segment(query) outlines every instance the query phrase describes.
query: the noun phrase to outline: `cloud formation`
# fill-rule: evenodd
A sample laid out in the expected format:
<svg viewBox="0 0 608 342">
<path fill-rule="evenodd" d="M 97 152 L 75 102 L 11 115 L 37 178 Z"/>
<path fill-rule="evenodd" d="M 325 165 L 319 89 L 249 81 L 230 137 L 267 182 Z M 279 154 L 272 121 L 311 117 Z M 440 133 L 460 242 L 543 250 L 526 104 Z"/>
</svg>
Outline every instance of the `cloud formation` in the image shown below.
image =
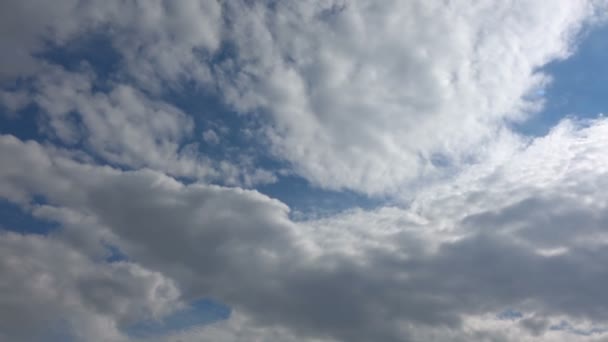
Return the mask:
<svg viewBox="0 0 608 342">
<path fill-rule="evenodd" d="M 331 1 L 317 2 L 288 2 L 271 5 L 261 2 L 243 2 L 187 1 L 176 4 L 160 1 L 143 4 L 136 1 L 103 3 L 63 1 L 48 11 L 52 14 L 31 23 L 4 22 L 8 29 L 20 33 L 6 42 L 7 69 L 33 73 L 43 67 L 45 61 L 35 58 L 49 43 L 61 46 L 92 31 L 107 36 L 122 61 L 119 74 L 147 90 L 159 93 L 165 87 L 180 89 L 181 82 L 193 82 L 218 94 L 226 104 L 247 115 L 258 112 L 259 119 L 268 124 L 258 132 L 271 146 L 268 153 L 291 164 L 294 171 L 316 185 L 333 189 L 349 189 L 371 194 L 381 194 L 403 188 L 413 180 L 443 172 L 436 162 L 438 156 L 453 164 L 470 157 L 479 143 L 486 142 L 508 122 L 526 118 L 538 108 L 538 100 L 526 96 L 548 82 L 548 78 L 537 69 L 550 61 L 568 56 L 572 49 L 572 41 L 583 24 L 597 19 L 605 4 L 598 1 L 577 0 L 566 2 L 521 1 L 505 4 L 482 0 L 474 6 L 417 1 L 376 3 Z M 50 5 L 31 1 L 6 4 L 5 13 L 19 13 L 23 16 L 37 15 Z M 78 90 L 78 84 L 67 84 L 73 88 L 67 92 Z"/>
<path fill-rule="evenodd" d="M 229 13 L 237 12 L 232 34 L 238 50 L 222 80 L 224 92 L 236 106 L 244 111 L 260 108 L 270 113 L 273 124 L 267 133 L 275 154 L 290 161 L 298 173 L 317 185 L 337 189 L 345 188 L 372 194 L 394 191 L 408 181 L 440 172 L 432 160 L 438 156 L 446 157 L 449 163 L 457 163 L 475 153 L 477 145 L 490 139 L 506 122 L 520 120 L 534 112 L 538 102 L 524 96 L 548 83 L 548 78 L 536 69 L 552 60 L 566 57 L 572 50 L 571 42 L 580 28 L 599 8 L 597 3 L 586 1 L 555 2 L 525 1 L 510 2 L 480 1 L 474 5 L 449 2 L 388 1 L 382 2 L 282 2 L 271 8 L 261 5 L 244 8 L 235 4 Z"/>
<path fill-rule="evenodd" d="M 59 1 L 53 3 L 31 0 L 0 4 L 0 44 L 7 53 L 0 58 L 0 100 L 4 122 L 26 121 L 34 131 L 32 140 L 19 130 L 0 133 L 0 197 L 39 220 L 57 223 L 59 228 L 46 234 L 16 233 L 0 224 L 0 339 L 26 341 L 56 340 L 133 342 L 143 339 L 129 332 L 132 325 L 152 320 L 165 327 L 169 317 L 204 297 L 229 305 L 233 313 L 228 320 L 166 331 L 146 340 L 189 341 L 600 341 L 608 339 L 608 313 L 604 288 L 608 274 L 603 266 L 608 258 L 607 148 L 608 120 L 564 119 L 544 137 L 525 137 L 511 129 L 512 122 L 522 122 L 543 105 L 538 93 L 551 79 L 538 68 L 572 54 L 582 29 L 601 21 L 604 1 L 480 1 L 465 5 L 450 1 L 278 1 Z M 259 184 L 278 182 L 289 191 L 289 177 L 304 181 L 309 189 L 350 191 L 382 201 L 375 209 L 354 208 L 321 217 L 294 215 L 287 203 L 265 194 Z M 50 50 L 66 50 L 96 35 L 104 37 L 119 61 L 115 69 L 104 70 L 86 57 L 75 67 L 47 57 Z M 194 113 L 174 94 L 189 93 L 193 98 L 214 97 Z"/>
<path fill-rule="evenodd" d="M 3 170 L 1 184 L 19 185 L 2 189 L 2 195 L 10 200 L 27 202 L 27 194 L 44 196 L 57 210 L 74 210 L 90 216 L 96 224 L 79 229 L 108 230 L 105 240 L 117 245 L 140 267 L 157 271 L 176 282 L 184 299 L 208 296 L 227 302 L 254 327 L 278 327 L 300 338 L 320 338 L 340 340 L 417 340 L 441 330 L 466 339 L 466 333 L 456 334 L 459 329 L 513 307 L 551 322 L 562 319 L 581 324 L 601 324 L 608 319 L 602 297 L 606 274 L 601 265 L 606 255 L 606 195 L 600 190 L 607 165 L 603 153 L 607 123 L 598 120 L 582 128 L 566 122 L 548 136 L 535 141 L 523 149 L 514 152 L 506 168 L 473 170 L 484 175 L 464 180 L 481 187 L 490 178 L 498 189 L 480 193 L 471 184 L 465 192 L 435 191 L 435 197 L 406 208 L 387 208 L 370 211 L 357 210 L 315 221 L 290 221 L 287 206 L 260 193 L 200 184 L 184 185 L 155 171 L 127 172 L 77 163 L 47 151 L 35 142 L 26 143 L 9 136 L 1 137 L 2 160 L 13 160 L 12 170 Z M 521 175 L 512 170 L 539 168 L 538 161 L 560 168 L 577 159 L 586 160 L 559 173 L 554 170 L 532 184 L 514 181 Z M 535 339 L 554 334 L 548 323 L 534 329 Z M 522 339 L 532 327 L 532 317 L 521 322 Z M 549 150 L 556 143 L 569 153 L 554 155 Z M 121 320 L 120 308 L 108 314 L 118 326 Z M 40 175 L 19 172 L 25 169 L 40 170 Z M 450 182 L 451 189 L 458 189 L 459 181 Z M 480 329 L 477 333 L 501 334 Z M 7 244 L 21 241 L 13 237 Z M 462 207 L 451 208 L 449 202 Z"/>
</svg>

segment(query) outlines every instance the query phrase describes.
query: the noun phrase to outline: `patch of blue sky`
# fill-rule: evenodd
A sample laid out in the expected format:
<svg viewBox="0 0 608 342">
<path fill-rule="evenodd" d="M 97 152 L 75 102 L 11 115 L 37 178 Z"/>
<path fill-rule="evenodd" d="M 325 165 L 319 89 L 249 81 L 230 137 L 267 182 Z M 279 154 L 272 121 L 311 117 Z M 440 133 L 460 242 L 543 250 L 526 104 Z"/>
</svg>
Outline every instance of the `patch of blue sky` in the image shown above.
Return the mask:
<svg viewBox="0 0 608 342">
<path fill-rule="evenodd" d="M 181 331 L 210 324 L 229 319 L 231 314 L 231 309 L 227 306 L 217 301 L 210 299 L 203 299 L 192 302 L 187 308 L 178 311 L 158 321 L 151 320 L 136 323 L 124 328 L 125 333 L 134 338 L 139 338 L 143 339 L 162 336 Z"/>
<path fill-rule="evenodd" d="M 281 176 L 277 182 L 270 184 L 259 186 L 257 190 L 271 197 L 279 199 L 286 204 L 293 210 L 291 214 L 293 220 L 323 217 L 354 208 L 372 209 L 386 203 L 386 199 L 369 197 L 349 190 L 338 191 L 326 190 L 310 185 L 308 181 L 298 176 Z"/>
<path fill-rule="evenodd" d="M 36 105 L 29 105 L 15 113 L 11 113 L 8 108 L 6 108 L 0 105 L 0 134 L 10 134 L 22 140 L 35 140 L 39 141 L 43 139 L 43 135 L 39 129 L 38 120 L 39 120 L 38 109 Z"/>
<path fill-rule="evenodd" d="M 0 198 L 0 230 L 3 230 L 15 232 L 22 234 L 35 234 L 46 235 L 55 230 L 60 226 L 55 222 L 43 220 L 36 218 L 19 206 L 8 201 Z"/>
<path fill-rule="evenodd" d="M 598 334 L 603 334 L 608 332 L 608 329 L 595 327 L 584 329 L 578 328 L 574 326 L 568 321 L 563 320 L 558 324 L 556 324 L 549 327 L 549 330 L 554 331 L 564 331 L 568 332 L 572 334 L 583 336 L 590 336 Z"/>
<path fill-rule="evenodd" d="M 213 89 L 207 89 L 197 85 L 187 84 L 181 86 L 177 89 L 166 89 L 163 95 L 163 100 L 175 106 L 192 117 L 195 123 L 195 130 L 192 142 L 199 143 L 199 151 L 212 158 L 220 160 L 229 160 L 238 158 L 240 153 L 246 152 L 253 158 L 261 151 L 261 146 L 250 133 L 260 127 L 257 115 L 240 114 L 230 109 Z M 210 130 L 217 134 L 217 142 L 204 141 L 203 133 Z"/>
<path fill-rule="evenodd" d="M 608 69 L 607 65 L 608 61 L 608 24 L 600 27 L 590 28 L 583 32 L 578 39 L 579 41 L 573 54 L 566 59 L 549 63 L 539 70 L 551 76 L 553 81 L 544 89 L 536 91 L 531 97 L 544 97 L 545 103 L 543 110 L 533 116 L 525 122 L 514 125 L 516 130 L 527 135 L 536 136 L 544 135 L 563 118 L 570 117 L 584 119 L 595 118 L 599 115 L 608 111 Z"/>
<path fill-rule="evenodd" d="M 499 313 L 497 316 L 498 319 L 503 320 L 517 320 L 523 318 L 523 314 L 520 312 L 516 310 L 512 309 L 508 309 Z"/>
<path fill-rule="evenodd" d="M 127 261 L 129 260 L 128 256 L 117 246 L 112 244 L 106 243 L 104 245 L 106 251 L 105 262 L 112 263 L 118 262 Z"/>
<path fill-rule="evenodd" d="M 69 71 L 77 72 L 89 69 L 94 72 L 98 76 L 93 83 L 93 91 L 107 91 L 109 86 L 120 74 L 122 59 L 119 53 L 115 50 L 109 37 L 102 31 L 98 31 L 83 35 L 66 43 L 60 45 L 48 43 L 46 49 L 35 56 L 51 64 L 58 65 Z"/>
</svg>

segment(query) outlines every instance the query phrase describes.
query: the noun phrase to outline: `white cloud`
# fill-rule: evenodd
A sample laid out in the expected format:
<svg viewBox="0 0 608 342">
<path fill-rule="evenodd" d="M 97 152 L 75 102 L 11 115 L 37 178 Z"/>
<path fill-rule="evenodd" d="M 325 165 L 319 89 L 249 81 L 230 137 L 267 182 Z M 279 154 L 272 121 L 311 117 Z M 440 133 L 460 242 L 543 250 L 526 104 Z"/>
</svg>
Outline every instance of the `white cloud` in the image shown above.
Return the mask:
<svg viewBox="0 0 608 342">
<path fill-rule="evenodd" d="M 72 40 L 93 32 L 100 32 L 111 37 L 112 45 L 117 49 L 124 60 L 126 72 L 146 88 L 158 90 L 164 82 L 173 82 L 177 84 L 181 78 L 206 79 L 208 73 L 207 68 L 201 61 L 210 53 L 217 49 L 220 43 L 221 7 L 216 0 L 190 0 L 178 2 L 158 0 L 142 2 L 109 0 L 102 3 L 94 1 L 62 0 L 51 3 L 38 0 L 25 0 L 16 2 L 6 2 L 1 5 L 0 10 L 2 14 L 1 27 L 3 48 L 7 53 L 3 54 L 0 72 L 0 78 L 11 78 L 34 74 L 45 63 L 35 56 L 47 49 L 49 44 L 61 46 Z"/>
<path fill-rule="evenodd" d="M 93 91 L 93 76 L 80 73 L 70 73 L 58 68 L 51 68 L 36 80 L 34 99 L 35 103 L 48 113 L 48 129 L 51 136 L 55 135 L 65 143 L 72 145 L 82 142 L 106 160 L 112 163 L 137 167 L 150 166 L 163 170 L 180 169 L 180 160 L 179 149 L 183 143 L 192 133 L 194 125 L 192 118 L 176 108 L 163 102 L 148 99 L 145 95 L 128 85 L 117 84 L 107 93 Z M 178 174 L 205 172 L 204 165 L 201 171 L 173 171 Z M 189 165 L 190 169 L 197 165 Z"/>
<path fill-rule="evenodd" d="M 273 121 L 267 132 L 275 154 L 290 161 L 298 173 L 320 186 L 336 189 L 344 188 L 374 194 L 394 191 L 413 179 L 440 172 L 431 161 L 435 155 L 445 156 L 452 164 L 475 154 L 479 144 L 490 140 L 506 121 L 522 119 L 540 105 L 524 100 L 524 95 L 548 82 L 548 77 L 535 70 L 552 60 L 567 56 L 573 49 L 573 38 L 582 24 L 592 15 L 595 3 L 587 1 L 517 1 L 511 2 L 479 1 L 475 5 L 426 1 L 386 1 L 381 3 L 364 1 L 327 1 L 323 2 L 282 2 L 270 9 L 259 4 L 248 6 L 234 4 L 228 13 L 236 18 L 231 36 L 238 46 L 238 53 L 234 59 L 219 66 L 223 92 L 229 101 L 246 113 L 259 107 L 269 112 Z"/>
<path fill-rule="evenodd" d="M 210 129 L 209 129 L 203 132 L 203 140 L 209 144 L 213 145 L 217 145 L 220 141 L 220 139 L 218 135 L 214 130 Z"/>
<path fill-rule="evenodd" d="M 121 56 L 120 77 L 134 81 L 137 87 L 157 93 L 164 89 L 181 89 L 193 84 L 215 93 L 236 109 L 266 122 L 261 136 L 272 144 L 269 153 L 290 163 L 296 172 L 318 186 L 334 189 L 349 189 L 369 194 L 394 193 L 407 187 L 411 181 L 439 175 L 446 170 L 433 161 L 439 158 L 454 166 L 476 154 L 479 146 L 490 142 L 506 121 L 522 119 L 539 108 L 540 100 L 526 100 L 525 95 L 544 86 L 550 79 L 536 70 L 550 61 L 568 56 L 574 48 L 574 40 L 581 26 L 596 19 L 606 5 L 604 1 L 517 1 L 505 3 L 487 0 L 474 4 L 441 3 L 434 1 L 387 1 L 382 3 L 359 1 L 280 2 L 272 5 L 260 2 L 183 1 L 176 5 L 171 1 L 82 3 L 65 0 L 51 6 L 43 2 L 32 0 L 6 5 L 4 13 L 17 13 L 40 20 L 5 21 L 6 28 L 19 33 L 6 40 L 8 56 L 7 68 L 25 74 L 23 63 L 41 65 L 42 61 L 30 57 L 44 49 L 44 40 L 60 45 L 91 32 L 102 32 Z"/>
<path fill-rule="evenodd" d="M 23 106 L 32 103 L 40 109 L 38 129 L 46 136 L 59 141 L 72 150 L 83 149 L 94 157 L 104 162 L 133 169 L 150 168 L 176 176 L 235 185 L 251 186 L 262 183 L 273 183 L 276 179 L 273 172 L 259 168 L 249 160 L 211 158 L 199 151 L 199 141 L 194 138 L 195 125 L 193 117 L 167 102 L 152 99 L 145 93 L 129 84 L 112 83 L 106 92 L 95 88 L 96 76 L 90 71 L 69 72 L 59 67 L 41 67 L 40 75 L 32 78 L 32 90 L 28 92 L 21 91 L 5 92 L 0 100 L 9 107 Z M 204 139 L 219 144 L 219 138 L 211 129 L 203 134 Z"/>
</svg>

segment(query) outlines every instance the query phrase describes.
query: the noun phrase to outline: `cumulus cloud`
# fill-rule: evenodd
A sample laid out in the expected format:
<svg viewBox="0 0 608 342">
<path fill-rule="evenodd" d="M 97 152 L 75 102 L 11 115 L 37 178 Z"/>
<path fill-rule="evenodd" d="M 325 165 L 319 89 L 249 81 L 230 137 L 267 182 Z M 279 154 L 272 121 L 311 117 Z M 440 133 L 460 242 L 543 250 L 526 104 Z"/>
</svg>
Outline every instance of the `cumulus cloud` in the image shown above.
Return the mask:
<svg viewBox="0 0 608 342">
<path fill-rule="evenodd" d="M 89 69 L 73 72 L 54 66 L 46 66 L 41 68 L 41 74 L 32 78 L 31 91 L 20 90 L 3 92 L 1 101 L 10 109 L 9 116 L 19 117 L 18 110 L 28 105 L 35 105 L 38 110 L 38 129 L 42 135 L 62 144 L 69 149 L 87 151 L 89 159 L 96 158 L 113 165 L 135 169 L 146 167 L 165 172 L 173 176 L 220 182 L 224 184 L 250 186 L 261 183 L 272 183 L 275 179 L 273 172 L 258 167 L 249 160 L 242 158 L 212 158 L 201 152 L 199 140 L 193 138 L 195 125 L 193 117 L 171 104 L 150 98 L 146 93 L 129 84 L 117 83 L 111 84 L 107 90 L 100 90 L 96 83 L 98 76 Z M 219 138 L 211 129 L 202 134 L 207 143 L 219 143 Z"/>
<path fill-rule="evenodd" d="M 189 81 L 218 95 L 226 104 L 247 115 L 256 117 L 267 124 L 258 132 L 259 138 L 271 144 L 269 154 L 291 164 L 295 172 L 318 186 L 333 189 L 349 189 L 369 194 L 393 193 L 410 185 L 411 181 L 436 176 L 445 170 L 435 161 L 456 165 L 476 154 L 479 144 L 490 140 L 507 122 L 521 120 L 539 108 L 541 101 L 525 96 L 550 82 L 538 69 L 550 61 L 568 56 L 573 51 L 573 41 L 582 26 L 597 19 L 606 5 L 602 1 L 581 0 L 564 2 L 522 1 L 503 3 L 482 0 L 474 5 L 421 1 L 353 2 L 333 1 L 268 3 L 239 1 L 226 3 L 211 1 L 186 1 L 175 4 L 170 1 L 105 3 L 62 1 L 47 12 L 48 3 L 31 0 L 3 5 L 4 12 L 40 19 L 24 21 L 5 20 L 6 30 L 19 32 L 4 42 L 8 54 L 7 69 L 26 74 L 24 64 L 36 64 L 38 71 L 45 61 L 36 57 L 48 42 L 60 46 L 92 32 L 102 32 L 121 57 L 120 74 L 147 91 L 158 93 L 166 89 L 182 89 Z"/>
<path fill-rule="evenodd" d="M 478 1 L 473 4 L 431 1 L 179 1 L 25 1 L 0 4 L 0 44 L 7 53 L 0 57 L 0 102 L 17 120 L 25 107 L 34 107 L 38 141 L 19 139 L 19 132 L 0 134 L 0 196 L 38 219 L 56 222 L 60 228 L 44 236 L 0 231 L 0 339 L 15 340 L 137 341 L 128 326 L 153 319 L 160 323 L 193 301 L 211 297 L 234 309 L 229 320 L 149 337 L 161 341 L 542 341 L 605 341 L 608 324 L 605 262 L 608 258 L 607 210 L 608 120 L 563 120 L 544 137 L 523 137 L 509 129 L 509 123 L 524 120 L 542 106 L 542 98 L 525 96 L 551 82 L 538 68 L 572 53 L 582 27 L 601 19 L 605 1 Z M 296 219 L 287 204 L 246 187 L 278 180 L 274 171 L 259 167 L 257 157 L 286 174 L 302 177 L 310 187 L 351 191 L 388 200 L 374 209 L 354 208 L 320 218 Z M 93 34 L 103 36 L 120 58 L 116 70 L 102 72 L 87 61 L 70 68 L 43 56 L 50 49 L 62 49 Z M 218 114 L 213 121 L 182 108 L 170 95 L 194 88 L 232 111 L 243 127 Z M 245 136 L 235 159 L 216 154 L 237 134 Z M 249 153 L 259 145 L 267 150 Z"/>
<path fill-rule="evenodd" d="M 143 317 L 156 318 L 170 312 L 181 305 L 177 300 L 179 293 L 173 282 L 157 272 L 153 272 L 134 264 L 125 262 L 110 264 L 93 261 L 58 239 L 33 235 L 20 235 L 3 231 L 0 235 L 0 272 L 2 276 L 0 302 L 1 311 L 0 336 L 1 340 L 40 341 L 73 339 L 78 340 L 90 340 L 94 335 L 96 340 L 121 340 L 120 326 Z"/>
<path fill-rule="evenodd" d="M 187 149 L 181 148 L 191 135 L 194 127 L 193 119 L 182 111 L 164 102 L 151 100 L 147 96 L 131 86 L 123 84 L 116 84 L 107 92 L 95 91 L 93 87 L 95 75 L 86 72 L 80 73 L 70 72 L 52 66 L 37 78 L 34 86 L 36 90 L 32 97 L 33 102 L 47 114 L 43 117 L 42 130 L 70 147 L 82 144 L 96 155 L 110 163 L 138 168 L 147 166 L 178 175 L 197 175 L 201 178 L 210 177 L 214 171 L 210 161 L 201 157 L 197 158 L 196 147 L 190 155 Z M 24 94 L 19 92 L 15 96 Z"/>
<path fill-rule="evenodd" d="M 539 107 L 540 103 L 524 99 L 524 95 L 546 84 L 549 78 L 536 70 L 549 61 L 566 57 L 572 50 L 572 41 L 581 26 L 599 7 L 598 3 L 586 1 L 555 2 L 537 1 L 496 2 L 482 1 L 472 4 L 409 1 L 357 2 L 328 1 L 314 2 L 280 3 L 270 9 L 258 4 L 250 6 L 234 5 L 229 13 L 237 12 L 232 35 L 238 49 L 236 56 L 220 68 L 223 89 L 230 102 L 243 111 L 262 108 L 270 112 L 273 124 L 267 133 L 275 154 L 292 162 L 297 172 L 316 184 L 335 189 L 346 188 L 373 194 L 393 191 L 408 181 L 442 171 L 433 162 L 434 156 L 444 156 L 451 164 L 475 154 L 476 145 L 493 136 L 506 121 L 521 120 Z"/>
<path fill-rule="evenodd" d="M 201 139 L 192 134 L 200 128 L 194 123 L 210 109 L 200 107 L 195 114 L 186 112 L 165 99 L 167 90 L 182 91 L 192 81 L 196 88 L 214 89 L 209 62 L 221 43 L 222 6 L 215 1 L 186 1 L 176 4 L 171 1 L 141 2 L 135 1 L 121 2 L 63 1 L 52 6 L 43 1 L 29 0 L 2 4 L 0 9 L 8 18 L 3 23 L 7 37 L 0 42 L 8 53 L 4 55 L 0 80 L 5 88 L 0 93 L 0 101 L 9 117 L 19 118 L 18 112 L 29 105 L 34 105 L 38 129 L 45 138 L 57 139 L 73 148 L 84 147 L 91 156 L 111 164 L 134 169 L 148 167 L 180 177 L 248 187 L 276 181 L 275 173 L 255 165 L 252 151 L 241 151 L 211 158 L 200 150 Z M 73 48 L 91 37 L 103 37 L 118 56 L 117 70 L 97 70 L 85 56 L 70 71 L 45 55 L 50 51 Z M 205 142 L 217 144 L 219 137 L 207 132 Z M 31 20 L 13 20 L 17 17 L 26 17 Z M 99 50 L 102 60 L 106 52 Z"/>
<path fill-rule="evenodd" d="M 2 56 L 0 77 L 5 78 L 23 77 L 35 73 L 43 66 L 45 61 L 37 57 L 51 46 L 62 46 L 73 40 L 94 32 L 110 36 L 112 44 L 119 52 L 125 63 L 125 71 L 150 89 L 159 89 L 164 81 L 178 82 L 182 78 L 206 78 L 207 68 L 198 60 L 218 48 L 220 42 L 221 6 L 214 0 L 172 2 L 162 0 L 145 2 L 135 1 L 108 1 L 101 3 L 94 1 L 63 0 L 50 4 L 46 1 L 27 0 L 2 3 L 2 44 L 7 53 Z"/>
<path fill-rule="evenodd" d="M 497 188 L 479 193 L 474 185 L 458 193 L 458 179 L 432 197 L 423 197 L 408 208 L 385 208 L 372 211 L 357 210 L 318 220 L 294 222 L 288 218 L 288 207 L 257 192 L 197 184 L 187 186 L 154 171 L 127 172 L 81 164 L 51 153 L 36 143 L 25 143 L 7 135 L 1 138 L 2 160 L 13 160 L 13 168 L 2 171 L 0 184 L 11 184 L 0 189 L 3 197 L 27 203 L 28 194 L 44 195 L 50 205 L 90 214 L 99 225 L 108 228 L 110 241 L 143 266 L 176 281 L 184 299 L 211 296 L 230 304 L 246 324 L 239 329 L 232 324 L 188 332 L 205 336 L 225 335 L 226 340 L 236 340 L 234 329 L 269 332 L 261 341 L 279 333 L 304 339 L 412 341 L 474 338 L 487 335 L 509 340 L 515 337 L 491 326 L 507 324 L 496 317 L 510 306 L 556 325 L 562 320 L 581 325 L 600 325 L 608 321 L 602 285 L 608 275 L 601 266 L 606 254 L 606 196 L 597 185 L 603 182 L 606 121 L 596 121 L 580 126 L 566 122 L 546 137 L 538 139 L 512 153 L 510 161 L 499 168 L 486 167 L 471 171 L 484 177 L 462 177 L 480 187 L 490 178 Z M 546 339 L 588 330 L 581 329 L 538 330 L 530 320 L 509 323 L 525 338 Z M 523 170 L 542 166 L 566 167 L 565 173 L 549 172 L 533 183 L 517 182 Z M 470 207 L 469 211 L 450 207 L 450 196 L 459 197 L 458 208 Z M 550 148 L 555 143 L 571 153 L 552 154 Z M 587 161 L 573 168 L 572 160 Z M 41 173 L 22 173 L 23 169 L 37 170 Z M 590 340 L 603 333 L 588 333 Z M 559 247 L 562 252 L 545 253 Z"/>
</svg>

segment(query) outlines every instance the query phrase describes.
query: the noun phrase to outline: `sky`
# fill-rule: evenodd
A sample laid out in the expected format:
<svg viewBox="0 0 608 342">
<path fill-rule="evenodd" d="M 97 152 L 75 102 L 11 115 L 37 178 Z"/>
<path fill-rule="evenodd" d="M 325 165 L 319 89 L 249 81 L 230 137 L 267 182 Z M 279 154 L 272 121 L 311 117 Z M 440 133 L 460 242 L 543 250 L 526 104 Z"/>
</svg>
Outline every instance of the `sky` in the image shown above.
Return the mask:
<svg viewBox="0 0 608 342">
<path fill-rule="evenodd" d="M 105 0 L 8 0 L 0 4 L 0 341 L 185 342 L 303 341 L 307 342 L 608 341 L 608 230 L 608 130 L 606 84 L 608 80 L 608 0 L 383 0 L 231 0 Z"/>
</svg>

